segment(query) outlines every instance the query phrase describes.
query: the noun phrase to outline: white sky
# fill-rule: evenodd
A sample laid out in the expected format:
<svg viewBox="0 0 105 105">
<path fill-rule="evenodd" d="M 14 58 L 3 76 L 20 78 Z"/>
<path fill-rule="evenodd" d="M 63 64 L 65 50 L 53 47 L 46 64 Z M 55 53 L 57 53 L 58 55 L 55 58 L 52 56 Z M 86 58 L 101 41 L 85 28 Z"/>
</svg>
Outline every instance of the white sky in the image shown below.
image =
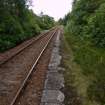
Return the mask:
<svg viewBox="0 0 105 105">
<path fill-rule="evenodd" d="M 54 17 L 55 20 L 59 20 L 57 19 L 62 18 L 70 11 L 71 11 L 72 3 L 73 0 L 33 0 L 33 8 L 32 6 L 33 11 L 37 14 L 40 14 L 42 11 L 45 15 L 46 14 L 50 16 Z"/>
</svg>

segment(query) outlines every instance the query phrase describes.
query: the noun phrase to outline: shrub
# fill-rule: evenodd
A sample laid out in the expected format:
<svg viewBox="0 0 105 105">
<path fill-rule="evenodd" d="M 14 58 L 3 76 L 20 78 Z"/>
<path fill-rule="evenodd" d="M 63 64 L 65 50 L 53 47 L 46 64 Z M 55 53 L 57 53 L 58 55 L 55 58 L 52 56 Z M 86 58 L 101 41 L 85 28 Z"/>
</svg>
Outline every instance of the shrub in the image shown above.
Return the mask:
<svg viewBox="0 0 105 105">
<path fill-rule="evenodd" d="M 89 33 L 93 40 L 93 43 L 98 46 L 103 47 L 105 47 L 105 3 L 103 4 L 102 4 L 98 10 L 97 10 L 93 16 L 92 15 L 89 21 Z"/>
<path fill-rule="evenodd" d="M 3 18 L 1 25 L 0 25 L 2 30 L 3 30 L 5 34 L 9 34 L 12 35 L 15 34 L 13 35 L 18 34 L 23 34 L 24 33 L 20 23 L 17 21 L 19 20 L 17 20 L 12 16 L 9 14 Z"/>
</svg>

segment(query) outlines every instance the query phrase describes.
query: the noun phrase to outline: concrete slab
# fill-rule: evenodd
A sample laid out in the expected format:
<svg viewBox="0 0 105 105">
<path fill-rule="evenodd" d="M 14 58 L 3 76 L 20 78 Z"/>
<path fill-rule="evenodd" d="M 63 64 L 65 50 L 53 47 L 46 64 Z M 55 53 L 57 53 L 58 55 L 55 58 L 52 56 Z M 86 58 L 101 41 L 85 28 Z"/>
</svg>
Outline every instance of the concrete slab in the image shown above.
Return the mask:
<svg viewBox="0 0 105 105">
<path fill-rule="evenodd" d="M 56 75 L 52 75 L 52 72 L 51 75 L 48 76 L 45 82 L 45 87 L 43 88 L 48 89 L 55 90 L 59 89 L 59 90 L 64 87 L 64 80 L 63 75 L 62 77 L 59 73 L 58 76 L 56 72 Z"/>
<path fill-rule="evenodd" d="M 39 105 L 65 105 L 60 103 L 58 103 L 60 104 L 54 103 L 42 103 Z"/>
<path fill-rule="evenodd" d="M 64 95 L 61 91 L 57 90 L 45 90 L 44 89 L 43 94 L 41 101 L 43 103 L 57 103 L 58 104 L 63 102 L 64 100 Z"/>
<path fill-rule="evenodd" d="M 49 72 L 49 70 L 46 78 L 47 78 L 47 79 L 51 77 L 51 78 L 55 78 L 60 80 L 60 81 L 64 82 L 64 78 L 63 74 L 62 74 L 55 72 Z"/>
<path fill-rule="evenodd" d="M 59 49 L 60 43 L 60 31 L 59 31 L 55 42 L 51 57 L 50 62 L 48 68 L 48 70 L 46 78 L 43 92 L 41 100 L 41 104 L 39 105 L 64 105 L 63 102 L 65 97 L 64 94 L 59 90 L 64 87 L 64 79 L 63 72 L 60 72 L 65 70 L 63 68 L 59 68 L 61 61 L 62 58 L 59 53 L 60 47 Z"/>
<path fill-rule="evenodd" d="M 63 74 L 65 72 L 65 68 L 59 67 L 57 69 L 58 72 Z"/>
<path fill-rule="evenodd" d="M 59 55 L 54 55 L 53 53 L 51 61 L 50 62 L 50 63 L 57 62 L 58 62 L 58 59 L 60 61 L 61 60 L 61 56 Z"/>
</svg>

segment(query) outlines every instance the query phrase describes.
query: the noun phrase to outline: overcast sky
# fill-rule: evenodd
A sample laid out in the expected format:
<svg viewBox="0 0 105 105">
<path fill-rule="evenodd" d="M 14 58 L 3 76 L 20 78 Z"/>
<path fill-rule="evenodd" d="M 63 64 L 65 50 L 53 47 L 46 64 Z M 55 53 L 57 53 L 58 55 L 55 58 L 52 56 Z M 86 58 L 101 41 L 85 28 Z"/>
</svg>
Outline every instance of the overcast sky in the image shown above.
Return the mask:
<svg viewBox="0 0 105 105">
<path fill-rule="evenodd" d="M 32 6 L 33 11 L 37 14 L 40 14 L 42 11 L 45 15 L 46 14 L 50 16 L 54 17 L 55 20 L 59 20 L 57 19 L 64 17 L 66 13 L 67 14 L 70 10 L 71 12 L 72 2 L 74 0 L 33 0 L 33 8 Z"/>
</svg>

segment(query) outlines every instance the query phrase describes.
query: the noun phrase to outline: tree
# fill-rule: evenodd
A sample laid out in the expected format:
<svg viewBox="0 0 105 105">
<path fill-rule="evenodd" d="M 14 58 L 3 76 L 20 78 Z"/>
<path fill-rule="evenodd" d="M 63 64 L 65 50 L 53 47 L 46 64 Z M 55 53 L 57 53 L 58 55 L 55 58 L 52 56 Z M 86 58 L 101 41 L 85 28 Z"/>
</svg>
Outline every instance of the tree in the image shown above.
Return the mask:
<svg viewBox="0 0 105 105">
<path fill-rule="evenodd" d="M 54 23 L 54 21 L 51 17 L 47 16 L 43 16 L 43 17 L 38 16 L 34 13 L 33 12 L 33 11 L 29 9 L 29 5 L 31 5 L 31 0 L 0 0 L 0 51 L 4 51 L 4 50 L 12 47 L 26 39 L 32 37 L 32 36 L 37 34 L 41 32 L 41 30 L 48 29 L 52 27 Z M 43 20 L 44 17 L 44 22 Z"/>
</svg>

